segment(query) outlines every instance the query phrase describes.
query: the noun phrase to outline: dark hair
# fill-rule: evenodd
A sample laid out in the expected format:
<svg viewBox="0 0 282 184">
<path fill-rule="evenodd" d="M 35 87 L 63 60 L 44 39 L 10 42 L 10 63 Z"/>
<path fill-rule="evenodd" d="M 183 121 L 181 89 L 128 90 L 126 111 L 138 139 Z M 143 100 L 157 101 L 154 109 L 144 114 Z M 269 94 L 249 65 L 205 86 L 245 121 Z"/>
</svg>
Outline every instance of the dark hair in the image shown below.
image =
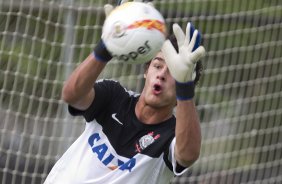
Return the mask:
<svg viewBox="0 0 282 184">
<path fill-rule="evenodd" d="M 196 76 L 194 80 L 194 84 L 196 85 L 198 84 L 200 79 L 202 75 L 203 70 L 203 66 L 201 60 L 197 62 L 196 65 L 195 69 L 196 73 Z M 176 37 L 173 34 L 169 36 L 168 39 L 169 40 L 170 40 L 172 44 L 178 53 L 178 51 L 179 51 Z M 151 62 L 152 61 L 150 61 L 146 63 L 145 66 L 145 70 L 147 70 Z"/>
</svg>

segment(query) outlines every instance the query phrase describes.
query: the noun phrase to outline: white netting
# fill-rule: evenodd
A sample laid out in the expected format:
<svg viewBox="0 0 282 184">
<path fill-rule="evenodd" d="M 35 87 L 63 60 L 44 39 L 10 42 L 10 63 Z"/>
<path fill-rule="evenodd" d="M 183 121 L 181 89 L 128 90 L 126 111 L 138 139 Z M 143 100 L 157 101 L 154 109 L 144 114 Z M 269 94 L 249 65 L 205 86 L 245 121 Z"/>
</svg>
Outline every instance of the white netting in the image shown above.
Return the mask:
<svg viewBox="0 0 282 184">
<path fill-rule="evenodd" d="M 196 90 L 196 101 L 200 116 L 203 140 L 201 156 L 186 175 L 174 179 L 172 183 L 272 183 L 282 183 L 282 177 L 282 68 L 282 4 L 280 0 L 172 0 L 153 0 L 154 5 L 164 14 L 170 32 L 172 23 L 177 22 L 184 28 L 187 21 L 191 21 L 202 33 L 207 55 L 203 60 L 204 74 Z M 0 182 L 8 184 L 42 183 L 44 179 L 57 159 L 84 129 L 82 119 L 68 116 L 66 105 L 59 99 L 63 82 L 70 73 L 91 51 L 99 39 L 104 18 L 103 5 L 107 3 L 116 4 L 115 0 L 0 0 L 0 153 Z M 143 65 L 130 65 L 115 61 L 109 63 L 101 77 L 112 78 L 120 81 L 130 89 L 140 91 L 143 84 Z"/>
</svg>

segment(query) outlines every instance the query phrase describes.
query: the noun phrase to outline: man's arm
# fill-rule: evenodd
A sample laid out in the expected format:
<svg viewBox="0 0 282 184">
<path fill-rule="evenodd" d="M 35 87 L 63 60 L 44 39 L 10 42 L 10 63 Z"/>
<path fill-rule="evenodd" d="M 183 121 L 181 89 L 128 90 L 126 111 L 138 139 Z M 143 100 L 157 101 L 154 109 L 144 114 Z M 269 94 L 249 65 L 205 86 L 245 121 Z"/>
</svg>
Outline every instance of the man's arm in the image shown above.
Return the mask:
<svg viewBox="0 0 282 184">
<path fill-rule="evenodd" d="M 106 64 L 106 62 L 98 61 L 95 57 L 93 53 L 91 53 L 73 72 L 68 79 L 64 84 L 62 92 L 62 98 L 65 102 L 74 107 L 78 109 L 83 110 L 87 109 L 91 104 L 93 101 L 95 96 L 95 92 L 93 87 L 95 82 L 100 74 L 104 68 Z"/>
<path fill-rule="evenodd" d="M 193 100 L 178 100 L 177 102 L 176 113 L 176 138 L 175 153 L 175 157 L 178 163 L 183 166 L 188 167 L 192 165 L 198 158 L 200 154 L 201 142 L 201 133 L 200 124 L 198 116 L 195 105 Z"/>
<path fill-rule="evenodd" d="M 192 165 L 198 158 L 200 153 L 201 141 L 201 135 L 199 119 L 197 113 L 195 105 L 193 101 L 194 93 L 194 86 L 193 75 L 195 66 L 198 61 L 205 55 L 205 51 L 204 47 L 199 45 L 201 40 L 196 38 L 201 36 L 198 31 L 188 22 L 186 29 L 186 36 L 178 24 L 173 24 L 173 31 L 175 36 L 177 40 L 178 48 L 178 53 L 173 46 L 171 42 L 167 40 L 162 47 L 162 51 L 166 62 L 171 74 L 176 81 L 176 94 L 177 98 L 176 117 L 176 141 L 174 155 L 177 161 L 181 166 L 188 167 Z"/>
<path fill-rule="evenodd" d="M 89 55 L 72 73 L 68 79 L 64 84 L 61 96 L 64 101 L 73 107 L 80 110 L 86 110 L 90 106 L 93 101 L 95 97 L 94 84 L 100 74 L 106 65 L 112 58 L 111 54 L 108 51 L 102 39 L 98 43 L 94 49 L 94 52 Z M 114 8 L 109 4 L 104 5 L 104 10 L 106 18 Z"/>
</svg>

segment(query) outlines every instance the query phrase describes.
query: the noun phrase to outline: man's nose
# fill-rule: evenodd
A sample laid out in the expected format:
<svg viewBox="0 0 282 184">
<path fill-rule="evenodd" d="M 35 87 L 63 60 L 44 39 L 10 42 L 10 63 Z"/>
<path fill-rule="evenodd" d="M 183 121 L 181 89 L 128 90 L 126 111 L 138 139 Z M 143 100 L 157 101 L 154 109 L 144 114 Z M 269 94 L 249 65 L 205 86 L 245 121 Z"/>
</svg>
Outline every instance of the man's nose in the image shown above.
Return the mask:
<svg viewBox="0 0 282 184">
<path fill-rule="evenodd" d="M 164 68 L 158 73 L 157 78 L 163 81 L 167 80 L 166 79 L 166 77 L 168 73 L 168 69 L 166 68 Z"/>
</svg>

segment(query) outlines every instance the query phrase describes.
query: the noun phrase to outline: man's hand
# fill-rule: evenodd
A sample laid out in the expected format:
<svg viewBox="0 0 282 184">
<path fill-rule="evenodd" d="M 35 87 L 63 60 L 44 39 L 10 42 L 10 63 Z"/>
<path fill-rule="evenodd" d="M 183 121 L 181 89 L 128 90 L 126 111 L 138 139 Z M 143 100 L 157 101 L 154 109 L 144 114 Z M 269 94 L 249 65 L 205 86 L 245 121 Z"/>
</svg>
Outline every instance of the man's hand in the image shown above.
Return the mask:
<svg viewBox="0 0 282 184">
<path fill-rule="evenodd" d="M 194 47 L 196 40 L 197 35 L 199 34 L 198 30 L 194 30 L 194 33 L 192 33 L 191 28 L 192 24 L 188 22 L 186 30 L 186 36 L 178 24 L 174 24 L 173 27 L 173 31 L 177 40 L 179 50 L 178 54 L 169 40 L 165 41 L 165 42 L 162 48 L 162 51 L 164 55 L 167 64 L 170 70 L 171 75 L 174 77 L 177 82 L 181 83 L 185 83 L 189 82 L 193 80 L 192 75 L 194 71 L 195 65 L 205 54 L 205 50 L 203 46 L 199 46 L 196 50 L 192 51 Z M 191 35 L 193 37 L 190 41 Z"/>
<path fill-rule="evenodd" d="M 198 30 L 194 30 L 191 24 L 192 23 L 188 23 L 186 29 L 186 36 L 178 24 L 173 24 L 173 31 L 177 41 L 179 52 L 176 51 L 172 44 L 169 40 L 165 41 L 165 42 L 162 48 L 162 52 L 164 56 L 167 65 L 169 69 L 171 74 L 176 81 L 176 94 L 178 100 L 187 100 L 193 98 L 194 94 L 194 83 L 193 81 L 195 77 L 194 71 L 196 64 L 201 58 L 205 56 L 205 50 L 203 46 L 198 46 L 200 47 L 195 48 L 195 43 L 199 44 L 200 40 L 198 39 L 196 43 L 196 40 L 199 35 Z"/>
<path fill-rule="evenodd" d="M 101 37 L 100 41 L 99 41 L 94 49 L 94 52 L 93 53 L 96 59 L 102 62 L 105 62 L 106 63 L 112 59 L 112 57 L 110 53 L 107 49 Z M 106 16 L 106 18 L 107 18 L 114 8 L 111 4 L 108 4 L 104 5 L 104 12 Z"/>
</svg>

